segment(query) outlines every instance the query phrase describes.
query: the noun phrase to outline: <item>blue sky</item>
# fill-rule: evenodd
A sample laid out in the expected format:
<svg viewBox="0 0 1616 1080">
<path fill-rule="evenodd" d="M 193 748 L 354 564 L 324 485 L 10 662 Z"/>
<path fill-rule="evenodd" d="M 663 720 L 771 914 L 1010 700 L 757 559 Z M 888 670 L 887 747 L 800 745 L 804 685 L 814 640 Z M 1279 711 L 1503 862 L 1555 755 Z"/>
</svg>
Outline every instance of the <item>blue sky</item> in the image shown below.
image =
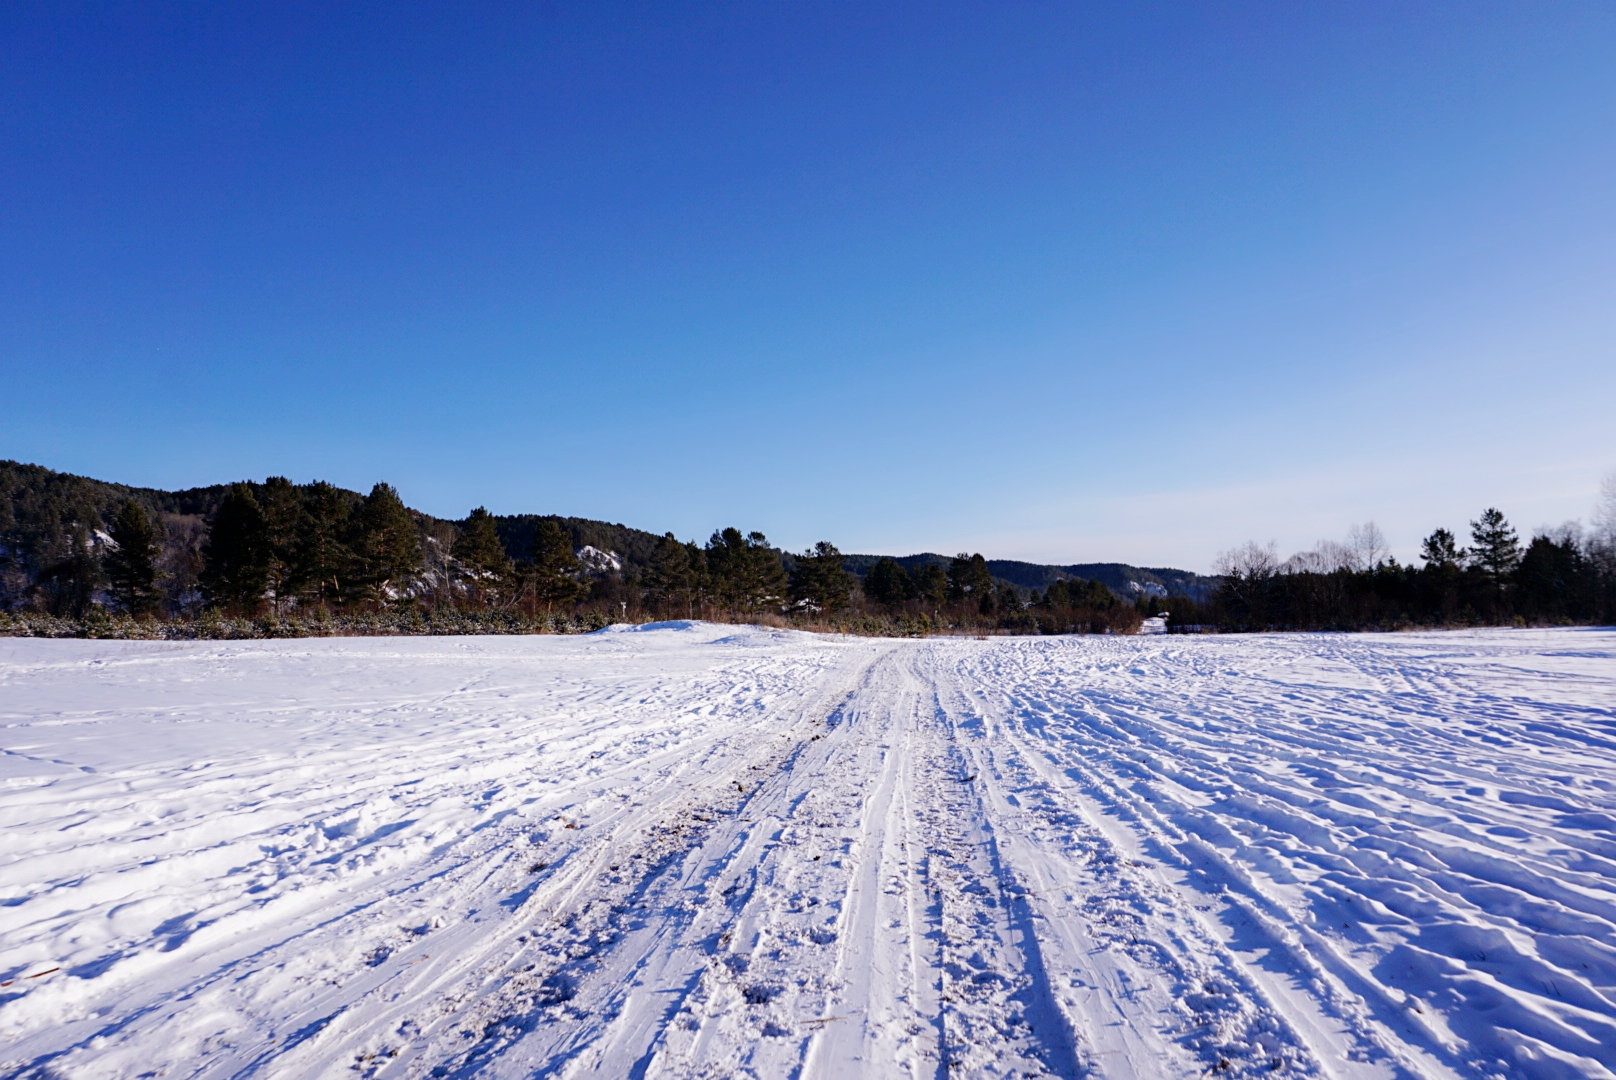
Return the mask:
<svg viewBox="0 0 1616 1080">
<path fill-rule="evenodd" d="M 1255 537 L 1293 551 L 1372 517 L 1406 558 L 1424 534 L 1496 504 L 1524 529 L 1586 515 L 1616 454 L 1616 9 L 1607 4 L 716 4 L 278 5 L 8 5 L 0 14 L 0 373 L 7 399 L 0 455 L 123 482 L 174 488 L 277 474 L 362 488 L 385 478 L 417 508 L 456 518 L 474 506 L 598 517 L 699 539 L 721 524 L 760 529 L 792 549 L 825 537 L 850 551 L 968 550 L 1045 561 L 1117 560 L 1208 569 L 1216 552 Z"/>
</svg>

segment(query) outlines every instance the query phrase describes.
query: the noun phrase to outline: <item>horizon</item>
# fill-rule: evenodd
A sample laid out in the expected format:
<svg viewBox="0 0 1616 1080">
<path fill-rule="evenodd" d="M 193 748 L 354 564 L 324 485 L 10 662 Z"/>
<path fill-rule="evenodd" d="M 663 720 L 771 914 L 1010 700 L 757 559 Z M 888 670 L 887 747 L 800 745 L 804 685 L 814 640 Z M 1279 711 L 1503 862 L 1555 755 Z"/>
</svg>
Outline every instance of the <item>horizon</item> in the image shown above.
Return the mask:
<svg viewBox="0 0 1616 1080">
<path fill-rule="evenodd" d="M 1054 5 L 717 8 L 555 5 L 533 10 L 410 6 L 77 9 L 21 4 L 0 14 L 0 244 L 0 369 L 12 396 L 0 456 L 115 483 L 174 490 L 279 474 L 362 490 L 383 479 L 433 517 L 548 512 L 701 538 L 719 521 L 761 530 L 786 551 L 829 539 L 848 552 L 968 550 L 1047 566 L 1105 562 L 1209 572 L 1216 554 L 1254 539 L 1293 553 L 1374 520 L 1405 563 L 1433 528 L 1456 531 L 1494 505 L 1524 534 L 1588 516 L 1616 456 L 1607 403 L 1616 398 L 1616 213 L 1607 196 L 1616 173 L 1616 10 L 1588 4 L 1365 10 L 1347 5 L 1068 10 Z"/>
</svg>

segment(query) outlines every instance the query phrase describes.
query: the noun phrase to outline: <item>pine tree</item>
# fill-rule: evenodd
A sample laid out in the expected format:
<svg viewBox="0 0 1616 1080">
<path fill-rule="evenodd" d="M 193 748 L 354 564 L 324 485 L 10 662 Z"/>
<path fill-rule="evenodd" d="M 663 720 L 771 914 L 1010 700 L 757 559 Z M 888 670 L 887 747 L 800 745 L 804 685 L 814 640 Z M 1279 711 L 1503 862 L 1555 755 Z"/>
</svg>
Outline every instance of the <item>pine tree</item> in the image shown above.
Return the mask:
<svg viewBox="0 0 1616 1080">
<path fill-rule="evenodd" d="M 269 555 L 267 530 L 261 509 L 249 483 L 232 484 L 218 507 L 202 550 L 203 568 L 198 580 L 209 603 L 217 607 L 229 607 L 249 616 L 254 613 L 266 589 Z"/>
<path fill-rule="evenodd" d="M 871 601 L 890 607 L 899 607 L 914 596 L 914 587 L 909 575 L 902 565 L 890 557 L 883 557 L 877 561 L 867 574 L 864 583 L 864 592 Z"/>
<path fill-rule="evenodd" d="M 159 596 L 156 586 L 157 571 L 155 563 L 158 553 L 155 530 L 143 508 L 132 500 L 126 500 L 108 531 L 116 547 L 104 557 L 103 566 L 109 580 L 112 595 L 126 612 L 137 617 L 148 616 L 156 610 Z"/>
<path fill-rule="evenodd" d="M 384 603 L 397 598 L 420 569 L 421 559 L 419 532 L 414 521 L 394 488 L 386 483 L 376 483 L 360 508 L 355 543 L 355 571 L 350 589 L 360 598 Z"/>
<path fill-rule="evenodd" d="M 543 518 L 538 523 L 532 549 L 532 561 L 528 569 L 532 583 L 532 590 L 536 601 L 543 604 L 548 613 L 554 604 L 571 602 L 579 596 L 583 587 L 576 575 L 580 567 L 573 548 L 571 537 L 554 518 Z"/>
<path fill-rule="evenodd" d="M 319 480 L 305 488 L 294 553 L 292 584 L 300 598 L 322 606 L 341 600 L 348 591 L 353 576 L 354 554 L 351 546 L 352 530 L 352 507 L 344 493 L 328 483 Z"/>
<path fill-rule="evenodd" d="M 713 597 L 713 584 L 704 550 L 693 541 L 684 542 L 685 558 L 689 569 L 686 590 L 684 594 L 688 617 L 693 617 L 696 612 L 704 610 L 705 606 L 711 602 Z"/>
<path fill-rule="evenodd" d="M 485 508 L 479 506 L 472 511 L 453 546 L 452 554 L 473 576 L 477 597 L 485 602 L 497 602 L 512 573 L 511 562 L 499 537 L 494 519 Z"/>
<path fill-rule="evenodd" d="M 993 583 L 991 574 L 982 555 L 971 555 L 962 552 L 953 559 L 948 570 L 948 595 L 951 602 L 959 603 L 968 599 L 977 602 L 992 590 Z"/>
<path fill-rule="evenodd" d="M 1421 547 L 1421 556 L 1428 569 L 1440 572 L 1448 571 L 1458 566 L 1466 556 L 1466 552 L 1456 546 L 1456 538 L 1452 532 L 1444 528 L 1438 528 L 1423 541 Z"/>
<path fill-rule="evenodd" d="M 695 597 L 694 569 L 689 547 L 679 542 L 672 532 L 668 532 L 658 542 L 651 555 L 645 582 L 647 602 L 656 610 L 665 613 L 682 609 L 688 618 L 692 616 Z"/>
<path fill-rule="evenodd" d="M 264 482 L 258 500 L 263 519 L 267 549 L 266 586 L 274 610 L 278 613 L 282 605 L 294 593 L 300 525 L 303 513 L 302 499 L 297 487 L 284 477 L 270 477 Z"/>
<path fill-rule="evenodd" d="M 1520 547 L 1517 534 L 1497 508 L 1488 508 L 1478 521 L 1471 522 L 1471 534 L 1475 546 L 1470 553 L 1471 561 L 1494 587 L 1501 589 L 1520 560 Z"/>
<path fill-rule="evenodd" d="M 786 575 L 778 553 L 771 547 L 763 533 L 756 531 L 744 535 L 732 527 L 714 532 L 706 548 L 706 559 L 713 586 L 720 603 L 733 612 L 755 611 L 781 602 L 787 593 Z"/>
<path fill-rule="evenodd" d="M 915 597 L 934 609 L 947 601 L 949 585 L 949 580 L 945 569 L 937 563 L 927 563 L 911 575 Z"/>
<path fill-rule="evenodd" d="M 794 600 L 806 603 L 824 612 L 833 614 L 846 609 L 850 605 L 854 579 L 843 567 L 843 556 L 836 547 L 827 541 L 821 541 L 797 559 L 797 568 L 790 581 L 790 594 Z"/>
</svg>

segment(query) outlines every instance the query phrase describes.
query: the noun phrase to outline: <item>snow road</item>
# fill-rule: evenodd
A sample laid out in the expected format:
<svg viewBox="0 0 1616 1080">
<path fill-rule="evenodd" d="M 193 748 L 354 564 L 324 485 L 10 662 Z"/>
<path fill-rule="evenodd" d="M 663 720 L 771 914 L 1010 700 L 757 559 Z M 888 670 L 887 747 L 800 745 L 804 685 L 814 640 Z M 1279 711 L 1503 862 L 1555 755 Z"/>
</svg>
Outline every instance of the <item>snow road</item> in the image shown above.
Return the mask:
<svg viewBox="0 0 1616 1080">
<path fill-rule="evenodd" d="M 758 1077 L 1029 1076 L 1612 1077 L 1616 1068 L 1616 632 L 1562 630 L 1363 636 L 869 640 L 692 623 L 565 638 L 337 639 L 224 643 L 0 642 L 0 1074 L 23 1077 Z"/>
</svg>

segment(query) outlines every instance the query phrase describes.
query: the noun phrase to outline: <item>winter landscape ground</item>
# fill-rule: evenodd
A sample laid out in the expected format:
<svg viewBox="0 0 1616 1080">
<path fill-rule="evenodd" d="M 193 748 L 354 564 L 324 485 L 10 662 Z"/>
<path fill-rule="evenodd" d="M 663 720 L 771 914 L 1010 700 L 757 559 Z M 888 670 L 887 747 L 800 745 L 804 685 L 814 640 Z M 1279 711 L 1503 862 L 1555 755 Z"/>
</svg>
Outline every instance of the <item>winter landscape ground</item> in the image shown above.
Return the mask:
<svg viewBox="0 0 1616 1080">
<path fill-rule="evenodd" d="M 1616 1067 L 1616 632 L 1580 630 L 1179 638 L 852 639 L 702 624 L 668 624 L 575 637 L 364 639 L 184 643 L 0 640 L 0 1073 L 44 1077 L 550 1076 L 725 1077 L 1059 1076 L 1608 1077 Z"/>
</svg>

